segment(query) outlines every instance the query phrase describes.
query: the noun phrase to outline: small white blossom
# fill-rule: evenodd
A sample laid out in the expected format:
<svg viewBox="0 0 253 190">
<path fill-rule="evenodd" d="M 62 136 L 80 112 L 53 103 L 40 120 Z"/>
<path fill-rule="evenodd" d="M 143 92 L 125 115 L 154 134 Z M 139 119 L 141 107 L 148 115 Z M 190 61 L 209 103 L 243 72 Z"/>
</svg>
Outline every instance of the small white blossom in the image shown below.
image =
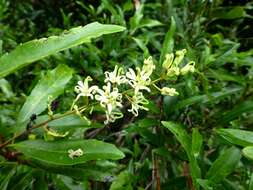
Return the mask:
<svg viewBox="0 0 253 190">
<path fill-rule="evenodd" d="M 106 71 L 105 74 L 105 83 L 110 82 L 113 84 L 117 84 L 119 85 L 123 83 L 126 83 L 127 81 L 125 75 L 124 77 L 124 72 L 123 68 L 120 67 L 119 69 L 117 65 L 116 65 L 113 72 L 110 72 Z"/>
<path fill-rule="evenodd" d="M 195 70 L 195 63 L 196 62 L 192 61 L 190 62 L 186 65 L 180 70 L 181 74 L 184 75 L 190 72 L 193 73 Z"/>
<path fill-rule="evenodd" d="M 107 110 L 106 112 L 106 120 L 103 122 L 106 124 L 114 122 L 115 120 L 123 117 L 123 114 L 119 111 L 112 111 L 110 114 Z"/>
<path fill-rule="evenodd" d="M 106 86 L 103 86 L 103 91 L 102 89 L 98 89 L 97 92 L 98 94 L 95 95 L 95 99 L 100 102 L 100 105 L 105 108 L 106 108 L 106 114 L 108 118 L 110 114 L 111 115 L 113 110 L 119 107 L 122 107 L 122 95 L 123 94 L 119 93 L 118 88 L 111 88 L 111 83 L 108 82 Z"/>
<path fill-rule="evenodd" d="M 136 94 L 139 90 L 145 90 L 149 92 L 150 92 L 150 90 L 147 86 L 150 84 L 151 80 L 148 75 L 144 75 L 146 74 L 139 69 L 141 68 L 137 68 L 137 75 L 132 68 L 129 68 L 128 72 L 126 74 L 127 78 L 129 79 L 128 82 L 134 89 Z"/>
<path fill-rule="evenodd" d="M 149 92 L 150 92 L 150 89 L 146 86 L 150 85 L 151 81 L 150 77 L 152 73 L 155 68 L 155 65 L 153 64 L 152 57 L 148 57 L 150 58 L 144 60 L 144 64 L 141 70 L 139 67 L 136 68 L 137 72 L 137 74 L 135 73 L 133 69 L 129 68 L 128 72 L 126 73 L 126 77 L 129 79 L 128 82 L 134 89 L 135 90 L 135 94 L 140 90 L 145 90 Z"/>
<path fill-rule="evenodd" d="M 80 149 L 74 150 L 72 149 L 68 150 L 69 155 L 68 156 L 72 159 L 76 158 L 74 157 L 79 157 L 83 155 L 83 151 L 79 148 Z"/>
<path fill-rule="evenodd" d="M 75 92 L 79 94 L 78 95 L 76 99 L 77 100 L 82 96 L 86 97 L 90 97 L 92 100 L 93 98 L 94 93 L 98 90 L 98 87 L 97 86 L 93 86 L 89 87 L 88 83 L 90 82 L 88 81 L 92 81 L 92 78 L 88 76 L 84 81 L 78 81 L 78 85 L 76 86 L 75 87 Z"/>
<path fill-rule="evenodd" d="M 137 92 L 131 99 L 131 107 L 132 105 L 131 109 L 128 109 L 128 111 L 132 113 L 136 116 L 138 116 L 138 110 L 141 109 L 148 111 L 148 108 L 144 107 L 144 105 L 147 105 L 149 103 L 147 99 L 145 99 L 145 98 L 141 92 Z"/>
<path fill-rule="evenodd" d="M 175 96 L 179 95 L 179 93 L 175 90 L 177 89 L 172 88 L 164 87 L 161 89 L 161 93 L 162 95 Z"/>
</svg>

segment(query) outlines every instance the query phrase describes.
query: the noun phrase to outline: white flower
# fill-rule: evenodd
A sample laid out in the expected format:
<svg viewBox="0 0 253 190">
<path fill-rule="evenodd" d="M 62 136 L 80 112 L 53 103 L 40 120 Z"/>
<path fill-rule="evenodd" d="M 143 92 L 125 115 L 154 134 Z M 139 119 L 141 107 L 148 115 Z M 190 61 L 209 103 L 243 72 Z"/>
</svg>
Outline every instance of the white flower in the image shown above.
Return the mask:
<svg viewBox="0 0 253 190">
<path fill-rule="evenodd" d="M 93 98 L 94 93 L 98 90 L 98 87 L 97 86 L 93 86 L 89 87 L 88 82 L 93 80 L 92 79 L 89 75 L 84 81 L 78 81 L 78 85 L 76 86 L 75 87 L 75 92 L 79 94 L 78 95 L 76 99 L 77 100 L 82 96 L 86 97 L 90 97 L 92 100 Z"/>
<path fill-rule="evenodd" d="M 150 92 L 150 90 L 147 86 L 150 84 L 151 80 L 148 75 L 144 75 L 146 74 L 139 69 L 141 68 L 137 68 L 137 75 L 132 68 L 129 68 L 128 72 L 126 74 L 127 78 L 129 79 L 128 82 L 134 89 L 136 94 L 139 90 L 145 90 L 149 92 Z"/>
<path fill-rule="evenodd" d="M 75 151 L 71 149 L 69 150 L 68 151 L 69 155 L 68 156 L 72 159 L 76 158 L 74 157 L 79 157 L 83 155 L 83 152 L 80 148 L 76 150 Z"/>
<path fill-rule="evenodd" d="M 123 114 L 119 111 L 112 111 L 110 114 L 107 110 L 106 112 L 106 121 L 105 119 L 104 123 L 107 124 L 111 122 L 114 122 L 115 120 L 123 117 Z"/>
<path fill-rule="evenodd" d="M 179 93 L 175 90 L 177 89 L 172 88 L 164 87 L 161 89 L 161 93 L 162 95 L 175 96 L 179 95 Z"/>
<path fill-rule="evenodd" d="M 135 94 L 140 90 L 145 90 L 149 92 L 150 92 L 150 89 L 146 86 L 150 85 L 151 81 L 150 77 L 152 73 L 155 68 L 155 65 L 153 64 L 152 57 L 148 57 L 150 58 L 144 60 L 144 64 L 142 68 L 142 71 L 141 69 L 137 67 L 136 70 L 137 70 L 137 74 L 135 73 L 133 69 L 129 68 L 128 72 L 126 73 L 126 77 L 129 79 L 128 82 L 134 89 L 135 90 Z"/>
<path fill-rule="evenodd" d="M 111 89 L 111 83 L 108 82 L 106 86 L 103 86 L 103 89 L 105 90 L 98 89 L 97 92 L 98 94 L 95 95 L 95 99 L 100 102 L 100 105 L 105 108 L 107 109 L 107 114 L 109 114 L 110 115 L 114 109 L 116 109 L 118 107 L 122 107 L 122 95 L 123 94 L 119 93 L 118 88 L 115 88 Z"/>
<path fill-rule="evenodd" d="M 188 73 L 188 72 L 192 72 L 192 74 L 195 70 L 195 63 L 196 62 L 192 61 L 190 62 L 186 65 L 180 70 L 181 74 L 184 75 Z"/>
<path fill-rule="evenodd" d="M 128 109 L 128 111 L 132 113 L 136 116 L 138 116 L 138 110 L 141 109 L 148 111 L 148 108 L 147 108 L 143 106 L 149 103 L 147 99 L 145 99 L 145 98 L 141 92 L 137 92 L 131 99 L 131 107 L 132 105 L 131 109 Z"/>
<path fill-rule="evenodd" d="M 110 72 L 106 71 L 105 74 L 105 83 L 110 82 L 113 84 L 117 84 L 119 85 L 123 83 L 126 83 L 127 81 L 125 75 L 124 77 L 124 72 L 123 68 L 120 67 L 119 69 L 117 65 L 116 65 L 113 72 Z"/>
</svg>

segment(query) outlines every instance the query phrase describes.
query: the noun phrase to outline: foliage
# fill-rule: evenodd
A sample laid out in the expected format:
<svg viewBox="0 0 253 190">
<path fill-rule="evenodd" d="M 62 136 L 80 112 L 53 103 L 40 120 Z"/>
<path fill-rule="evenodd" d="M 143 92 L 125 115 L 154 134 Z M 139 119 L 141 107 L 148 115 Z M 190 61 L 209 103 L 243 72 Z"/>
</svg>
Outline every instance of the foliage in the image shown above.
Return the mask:
<svg viewBox="0 0 253 190">
<path fill-rule="evenodd" d="M 0 4 L 0 78 L 0 189 L 109 189 L 113 190 L 122 189 L 167 189 L 244 190 L 253 188 L 252 162 L 253 158 L 253 144 L 251 126 L 253 122 L 253 82 L 252 15 L 253 3 L 219 0 L 210 1 L 206 0 L 125 1 L 104 0 L 100 1 L 70 0 L 66 1 L 2 0 Z"/>
</svg>

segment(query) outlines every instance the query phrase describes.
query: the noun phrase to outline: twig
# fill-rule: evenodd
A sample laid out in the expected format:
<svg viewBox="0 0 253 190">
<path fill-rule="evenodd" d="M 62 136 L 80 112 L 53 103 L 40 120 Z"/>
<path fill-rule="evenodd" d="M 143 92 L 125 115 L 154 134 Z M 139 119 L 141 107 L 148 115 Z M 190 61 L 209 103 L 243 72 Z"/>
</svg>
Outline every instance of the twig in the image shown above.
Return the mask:
<svg viewBox="0 0 253 190">
<path fill-rule="evenodd" d="M 0 148 L 3 148 L 9 144 L 16 139 L 24 135 L 25 135 L 34 129 L 39 128 L 46 125 L 50 122 L 54 120 L 56 120 L 64 117 L 68 115 L 70 115 L 76 113 L 76 110 L 71 110 L 73 111 L 69 111 L 61 115 L 57 116 L 51 117 L 47 120 L 39 124 L 35 125 L 34 125 L 28 130 L 22 132 L 16 135 L 15 135 L 10 139 L 1 144 L 0 143 Z"/>
</svg>

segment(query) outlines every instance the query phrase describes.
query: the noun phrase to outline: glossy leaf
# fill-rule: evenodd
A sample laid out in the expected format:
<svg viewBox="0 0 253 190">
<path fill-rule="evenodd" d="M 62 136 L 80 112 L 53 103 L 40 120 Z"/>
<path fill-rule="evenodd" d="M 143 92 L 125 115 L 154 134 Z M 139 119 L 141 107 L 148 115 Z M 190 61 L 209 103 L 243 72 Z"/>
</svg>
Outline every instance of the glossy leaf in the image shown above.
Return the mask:
<svg viewBox="0 0 253 190">
<path fill-rule="evenodd" d="M 238 163 L 241 157 L 241 155 L 240 150 L 234 147 L 231 147 L 223 152 L 214 162 L 211 167 L 208 171 L 206 175 L 206 178 L 214 183 L 217 183 L 221 181 L 228 175 L 233 172 L 234 169 Z"/>
<path fill-rule="evenodd" d="M 237 145 L 244 146 L 242 147 L 249 146 L 253 146 L 253 132 L 244 130 L 234 129 L 217 129 L 218 134 L 231 143 Z"/>
<path fill-rule="evenodd" d="M 42 78 L 37 84 L 32 91 L 19 113 L 18 120 L 19 123 L 23 122 L 29 119 L 32 114 L 39 114 L 47 108 L 48 98 L 50 96 L 52 96 L 52 100 L 58 97 L 63 91 L 65 86 L 69 81 L 72 77 L 72 69 L 71 69 L 65 65 L 59 65 L 58 67 L 53 70 L 48 72 L 45 77 Z"/>
<path fill-rule="evenodd" d="M 203 141 L 203 137 L 202 136 L 199 132 L 197 128 L 193 128 L 192 135 L 192 153 L 194 156 L 195 157 L 199 156 L 201 149 Z"/>
<path fill-rule="evenodd" d="M 201 178 L 201 171 L 198 165 L 197 161 L 192 152 L 192 142 L 191 138 L 186 131 L 181 125 L 176 124 L 172 122 L 168 122 L 164 121 L 162 123 L 164 127 L 170 130 L 176 137 L 185 150 L 187 154 L 190 164 L 190 169 L 191 175 L 198 190 L 197 180 L 199 178 Z"/>
<path fill-rule="evenodd" d="M 248 159 L 253 160 L 253 146 L 249 146 L 245 147 L 242 151 L 243 155 L 248 158 Z"/>
<path fill-rule="evenodd" d="M 115 160 L 121 159 L 125 156 L 121 151 L 114 146 L 114 145 L 95 140 L 82 140 L 70 141 L 72 140 L 64 141 L 60 141 L 48 142 L 41 140 L 32 140 L 28 141 L 24 141 L 16 144 L 10 145 L 15 148 L 21 152 L 26 156 L 36 160 L 44 161 L 44 162 L 53 164 L 62 165 L 73 165 L 83 163 L 92 160 L 108 159 Z M 83 155 L 71 158 L 68 151 L 72 149 L 74 151 L 81 149 L 83 153 Z"/>
<path fill-rule="evenodd" d="M 176 23 L 173 17 L 171 17 L 171 24 L 169 29 L 167 33 L 166 34 L 163 44 L 163 46 L 161 51 L 160 62 L 161 65 L 165 58 L 165 56 L 167 53 L 172 53 L 174 45 L 174 41 L 173 37 L 176 29 Z"/>
<path fill-rule="evenodd" d="M 52 36 L 48 38 L 44 38 L 37 40 L 33 40 L 20 45 L 14 50 L 9 53 L 4 54 L 0 59 L 0 78 L 4 77 L 9 74 L 23 67 L 28 65 L 33 62 L 66 49 L 88 42 L 93 38 L 99 37 L 104 34 L 108 34 L 122 31 L 126 28 L 120 26 L 114 25 L 105 25 L 95 22 L 82 27 L 77 27 L 70 30 L 66 32 L 59 36 Z"/>
</svg>

